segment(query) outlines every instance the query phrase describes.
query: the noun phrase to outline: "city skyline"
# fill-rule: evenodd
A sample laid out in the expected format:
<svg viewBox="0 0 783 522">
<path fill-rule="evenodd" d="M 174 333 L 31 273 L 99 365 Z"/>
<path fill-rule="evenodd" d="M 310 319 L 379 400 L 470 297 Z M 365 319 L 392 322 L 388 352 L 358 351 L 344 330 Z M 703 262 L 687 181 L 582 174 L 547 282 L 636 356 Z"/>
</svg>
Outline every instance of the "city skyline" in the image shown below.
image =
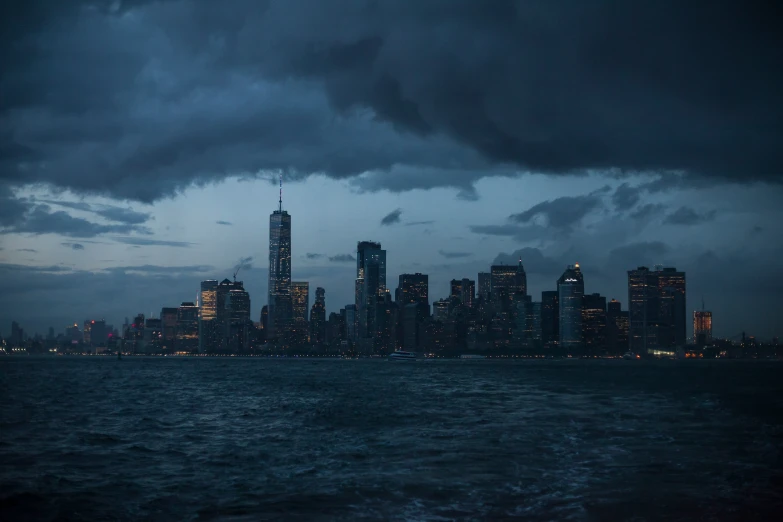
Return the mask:
<svg viewBox="0 0 783 522">
<path fill-rule="evenodd" d="M 744 330 L 769 339 L 780 334 L 782 311 L 778 273 L 783 244 L 774 224 L 783 221 L 778 93 L 783 87 L 774 53 L 779 37 L 764 24 L 775 17 L 760 5 L 723 3 L 709 6 L 663 2 L 625 6 L 599 1 L 572 6 L 516 2 L 453 1 L 418 7 L 383 1 L 350 2 L 337 11 L 319 3 L 237 1 L 227 12 L 208 2 L 114 2 L 104 8 L 80 2 L 17 2 L 4 9 L 2 89 L 0 140 L 0 296 L 0 333 L 16 318 L 32 331 L 100 316 L 117 325 L 126 315 L 194 300 L 200 280 L 230 278 L 242 259 L 255 320 L 268 297 L 268 215 L 274 210 L 280 174 L 284 174 L 286 209 L 295 217 L 291 279 L 328 290 L 327 313 L 355 300 L 355 241 L 379 241 L 389 253 L 388 282 L 405 273 L 428 273 L 432 296 L 448 296 L 451 279 L 472 278 L 494 264 L 524 259 L 531 296 L 550 289 L 565 267 L 579 261 L 589 281 L 585 290 L 626 301 L 621 274 L 640 266 L 674 266 L 688 273 L 690 304 L 704 300 L 715 315 L 715 335 L 733 336 Z M 438 22 L 440 45 L 432 45 L 432 21 Z"/>
</svg>

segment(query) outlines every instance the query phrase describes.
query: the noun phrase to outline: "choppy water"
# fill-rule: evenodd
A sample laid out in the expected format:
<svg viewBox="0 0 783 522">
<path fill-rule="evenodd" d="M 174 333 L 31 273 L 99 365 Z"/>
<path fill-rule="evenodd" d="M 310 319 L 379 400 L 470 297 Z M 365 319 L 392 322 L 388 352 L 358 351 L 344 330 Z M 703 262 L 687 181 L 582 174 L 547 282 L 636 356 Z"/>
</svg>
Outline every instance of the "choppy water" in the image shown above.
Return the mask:
<svg viewBox="0 0 783 522">
<path fill-rule="evenodd" d="M 783 364 L 770 362 L 491 361 L 395 362 L 367 360 L 301 360 L 79 357 L 44 359 L 0 358 L 0 520 L 444 520 L 524 518 L 530 520 L 647 520 L 666 519 L 771 520 L 783 513 Z"/>
</svg>

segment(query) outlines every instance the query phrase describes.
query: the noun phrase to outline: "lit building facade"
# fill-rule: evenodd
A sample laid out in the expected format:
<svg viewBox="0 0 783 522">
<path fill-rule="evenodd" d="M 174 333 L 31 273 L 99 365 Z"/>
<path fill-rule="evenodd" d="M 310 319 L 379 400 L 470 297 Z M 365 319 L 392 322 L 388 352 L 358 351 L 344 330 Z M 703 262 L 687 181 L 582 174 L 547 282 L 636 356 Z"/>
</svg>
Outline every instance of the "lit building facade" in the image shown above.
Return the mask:
<svg viewBox="0 0 783 522">
<path fill-rule="evenodd" d="M 291 290 L 291 217 L 287 211 L 282 210 L 282 197 L 281 195 L 279 209 L 270 214 L 269 229 L 269 259 L 268 298 L 267 303 L 269 318 L 266 333 L 268 338 L 273 338 L 277 336 L 280 329 L 284 330 L 289 326 L 293 315 Z"/>
<path fill-rule="evenodd" d="M 557 280 L 558 292 L 559 320 L 559 346 L 570 353 L 574 353 L 582 348 L 582 310 L 584 291 L 583 277 L 578 263 L 567 268 L 561 277 Z"/>
<path fill-rule="evenodd" d="M 480 272 L 478 275 L 478 295 L 484 302 L 488 302 L 491 291 L 491 274 L 487 272 Z"/>
<path fill-rule="evenodd" d="M 183 302 L 177 310 L 176 329 L 176 351 L 180 352 L 193 353 L 198 350 L 199 316 L 199 308 L 194 302 Z"/>
<path fill-rule="evenodd" d="M 652 271 L 643 266 L 628 272 L 629 312 L 629 346 L 631 351 L 637 353 L 646 353 L 661 349 L 669 349 L 684 345 L 686 341 L 686 274 L 673 268 L 665 268 Z"/>
<path fill-rule="evenodd" d="M 319 345 L 325 343 L 326 329 L 325 289 L 317 286 L 315 294 L 315 300 L 310 312 L 310 339 L 312 343 Z"/>
<path fill-rule="evenodd" d="M 367 241 L 362 241 L 357 244 L 357 267 L 356 286 L 357 338 L 365 338 L 372 337 L 375 330 L 374 320 L 375 316 L 375 307 L 378 301 L 376 297 L 385 295 L 386 289 L 386 251 L 382 249 L 381 244 L 377 242 Z"/>
<path fill-rule="evenodd" d="M 399 282 L 397 296 L 397 301 L 403 306 L 413 303 L 422 303 L 429 306 L 428 293 L 428 274 L 414 273 L 416 274 L 401 274 L 399 277 Z"/>
<path fill-rule="evenodd" d="M 504 288 L 507 295 L 510 296 L 518 292 L 527 295 L 527 282 L 526 273 L 520 259 L 518 266 L 508 265 L 495 265 L 491 266 L 490 279 L 490 290 L 494 297 L 498 293 L 500 289 Z"/>
<path fill-rule="evenodd" d="M 243 286 L 243 282 L 239 281 L 234 281 L 232 287 L 228 292 L 225 299 L 225 306 L 227 314 L 226 337 L 226 342 L 227 350 L 232 353 L 247 351 L 250 347 L 250 336 L 252 328 L 251 311 L 251 303 L 249 295 Z"/>
<path fill-rule="evenodd" d="M 207 353 L 214 350 L 219 341 L 217 321 L 218 317 L 217 308 L 217 304 L 218 280 L 206 280 L 201 282 L 200 289 L 199 330 L 199 353 Z"/>
<path fill-rule="evenodd" d="M 712 339 L 712 312 L 703 310 L 702 311 L 693 311 L 693 321 L 694 343 L 700 346 L 705 346 L 711 343 Z"/>
<path fill-rule="evenodd" d="M 585 353 L 591 355 L 601 355 L 605 353 L 607 348 L 607 321 L 606 298 L 597 293 L 583 295 L 582 320 L 582 327 L 583 345 Z"/>
<path fill-rule="evenodd" d="M 541 310 L 541 339 L 543 347 L 552 348 L 557 346 L 559 342 L 559 314 L 558 291 L 542 291 Z"/>
</svg>

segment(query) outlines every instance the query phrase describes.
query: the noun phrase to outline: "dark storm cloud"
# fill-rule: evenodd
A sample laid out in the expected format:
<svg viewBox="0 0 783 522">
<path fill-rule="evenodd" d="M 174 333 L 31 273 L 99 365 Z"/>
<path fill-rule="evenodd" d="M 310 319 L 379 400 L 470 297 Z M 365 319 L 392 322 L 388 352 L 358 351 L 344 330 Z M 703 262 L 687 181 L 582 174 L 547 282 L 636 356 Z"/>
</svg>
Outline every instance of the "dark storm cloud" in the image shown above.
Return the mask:
<svg viewBox="0 0 783 522">
<path fill-rule="evenodd" d="M 545 201 L 537 204 L 525 211 L 509 216 L 510 221 L 518 223 L 529 223 L 539 217 L 544 218 L 546 225 L 560 229 L 568 229 L 577 224 L 588 214 L 602 205 L 602 199 L 597 193 L 583 196 L 569 197 L 562 197 L 549 201 Z"/>
<path fill-rule="evenodd" d="M 423 221 L 418 221 L 408 222 L 404 223 L 404 226 L 413 226 L 426 225 L 433 224 L 435 220 L 425 220 Z"/>
<path fill-rule="evenodd" d="M 380 223 L 382 226 L 386 226 L 394 224 L 400 223 L 401 219 L 402 209 L 398 208 L 385 216 L 381 219 Z"/>
<path fill-rule="evenodd" d="M 13 264 L 4 263 L 0 263 L 0 273 L 31 272 L 29 273 L 52 272 L 67 272 L 71 270 L 70 268 L 62 265 L 38 266 L 33 266 Z"/>
<path fill-rule="evenodd" d="M 449 259 L 453 259 L 464 258 L 472 256 L 473 254 L 469 252 L 451 252 L 447 251 L 439 250 L 439 254 L 444 257 Z"/>
<path fill-rule="evenodd" d="M 185 247 L 189 247 L 194 245 L 194 243 L 189 242 L 166 240 L 159 240 L 141 237 L 121 236 L 115 236 L 110 238 L 117 242 L 139 247 L 142 246 L 158 246 Z"/>
<path fill-rule="evenodd" d="M 22 249 L 18 249 L 15 251 L 20 252 L 37 253 L 38 251 L 34 249 L 26 248 L 20 248 Z"/>
<path fill-rule="evenodd" d="M 631 267 L 641 263 L 642 264 L 651 260 L 660 260 L 664 255 L 669 253 L 671 248 L 663 242 L 657 241 L 639 242 L 626 245 L 612 249 L 609 253 L 608 257 L 619 261 L 621 265 Z"/>
<path fill-rule="evenodd" d="M 228 221 L 219 220 L 214 223 L 221 225 L 228 226 L 234 225 L 232 223 Z"/>
<path fill-rule="evenodd" d="M 79 243 L 68 242 L 64 242 L 60 244 L 74 250 L 84 250 L 85 248 L 83 244 Z"/>
<path fill-rule="evenodd" d="M 319 253 L 306 253 L 305 256 L 308 260 L 311 260 L 320 259 L 324 257 L 324 255 Z"/>
<path fill-rule="evenodd" d="M 356 261 L 356 259 L 353 255 L 349 254 L 340 254 L 333 256 L 329 256 L 329 261 L 334 262 L 352 262 Z"/>
<path fill-rule="evenodd" d="M 689 226 L 699 224 L 713 220 L 716 215 L 715 209 L 705 213 L 700 213 L 689 207 L 682 206 L 672 213 L 667 216 L 664 220 L 665 224 Z"/>
<path fill-rule="evenodd" d="M 72 209 L 93 213 L 110 221 L 134 225 L 139 225 L 145 223 L 151 218 L 151 214 L 137 211 L 127 208 L 111 205 L 93 205 L 83 202 L 75 202 L 55 200 L 41 200 L 44 204 L 56 205 Z"/>
<path fill-rule="evenodd" d="M 124 234 L 135 232 L 147 234 L 150 230 L 145 227 L 131 224 L 101 224 L 89 221 L 85 219 L 72 216 L 64 211 L 53 211 L 48 205 L 38 204 L 29 208 L 26 213 L 16 217 L 12 225 L 4 228 L 4 232 L 26 233 L 33 234 L 57 234 L 70 237 L 84 238 L 93 237 L 109 233 L 119 233 Z"/>
<path fill-rule="evenodd" d="M 640 190 L 636 187 L 631 186 L 627 183 L 623 183 L 616 188 L 612 197 L 612 201 L 617 211 L 624 211 L 632 208 L 640 201 Z"/>
<path fill-rule="evenodd" d="M 478 197 L 472 184 L 481 177 L 527 171 L 564 174 L 611 169 L 621 174 L 668 171 L 732 181 L 781 181 L 783 150 L 779 145 L 783 124 L 778 94 L 783 88 L 777 53 L 781 45 L 774 2 L 591 2 L 433 1 L 415 5 L 391 0 L 347 3 L 336 9 L 327 2 L 238 0 L 228 9 L 216 2 L 183 1 L 119 2 L 120 9 L 82 8 L 82 2 L 17 2 L 3 8 L 0 147 L 0 178 L 21 184 L 45 182 L 83 192 L 96 192 L 154 202 L 196 183 L 281 169 L 295 179 L 316 172 L 335 177 L 353 177 L 364 190 L 404 190 L 437 186 L 455 187 L 465 200 Z M 421 176 L 395 174 L 406 169 Z"/>
<path fill-rule="evenodd" d="M 646 222 L 658 217 L 662 217 L 667 207 L 663 204 L 657 203 L 649 203 L 639 207 L 629 215 L 634 219 L 641 222 Z"/>
<path fill-rule="evenodd" d="M 204 265 L 172 266 L 148 265 L 140 265 L 136 266 L 123 266 L 109 267 L 102 270 L 109 272 L 136 272 L 148 274 L 191 273 L 200 273 L 214 270 L 214 266 Z"/>
</svg>

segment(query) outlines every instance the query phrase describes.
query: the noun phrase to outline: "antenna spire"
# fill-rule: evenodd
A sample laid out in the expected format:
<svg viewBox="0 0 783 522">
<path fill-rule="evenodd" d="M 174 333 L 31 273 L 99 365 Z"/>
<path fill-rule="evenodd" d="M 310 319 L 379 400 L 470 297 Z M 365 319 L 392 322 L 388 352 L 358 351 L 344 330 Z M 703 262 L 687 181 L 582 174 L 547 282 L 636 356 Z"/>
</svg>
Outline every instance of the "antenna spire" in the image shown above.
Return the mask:
<svg viewBox="0 0 783 522">
<path fill-rule="evenodd" d="M 279 177 L 279 211 L 282 212 L 282 172 L 280 172 Z"/>
</svg>

